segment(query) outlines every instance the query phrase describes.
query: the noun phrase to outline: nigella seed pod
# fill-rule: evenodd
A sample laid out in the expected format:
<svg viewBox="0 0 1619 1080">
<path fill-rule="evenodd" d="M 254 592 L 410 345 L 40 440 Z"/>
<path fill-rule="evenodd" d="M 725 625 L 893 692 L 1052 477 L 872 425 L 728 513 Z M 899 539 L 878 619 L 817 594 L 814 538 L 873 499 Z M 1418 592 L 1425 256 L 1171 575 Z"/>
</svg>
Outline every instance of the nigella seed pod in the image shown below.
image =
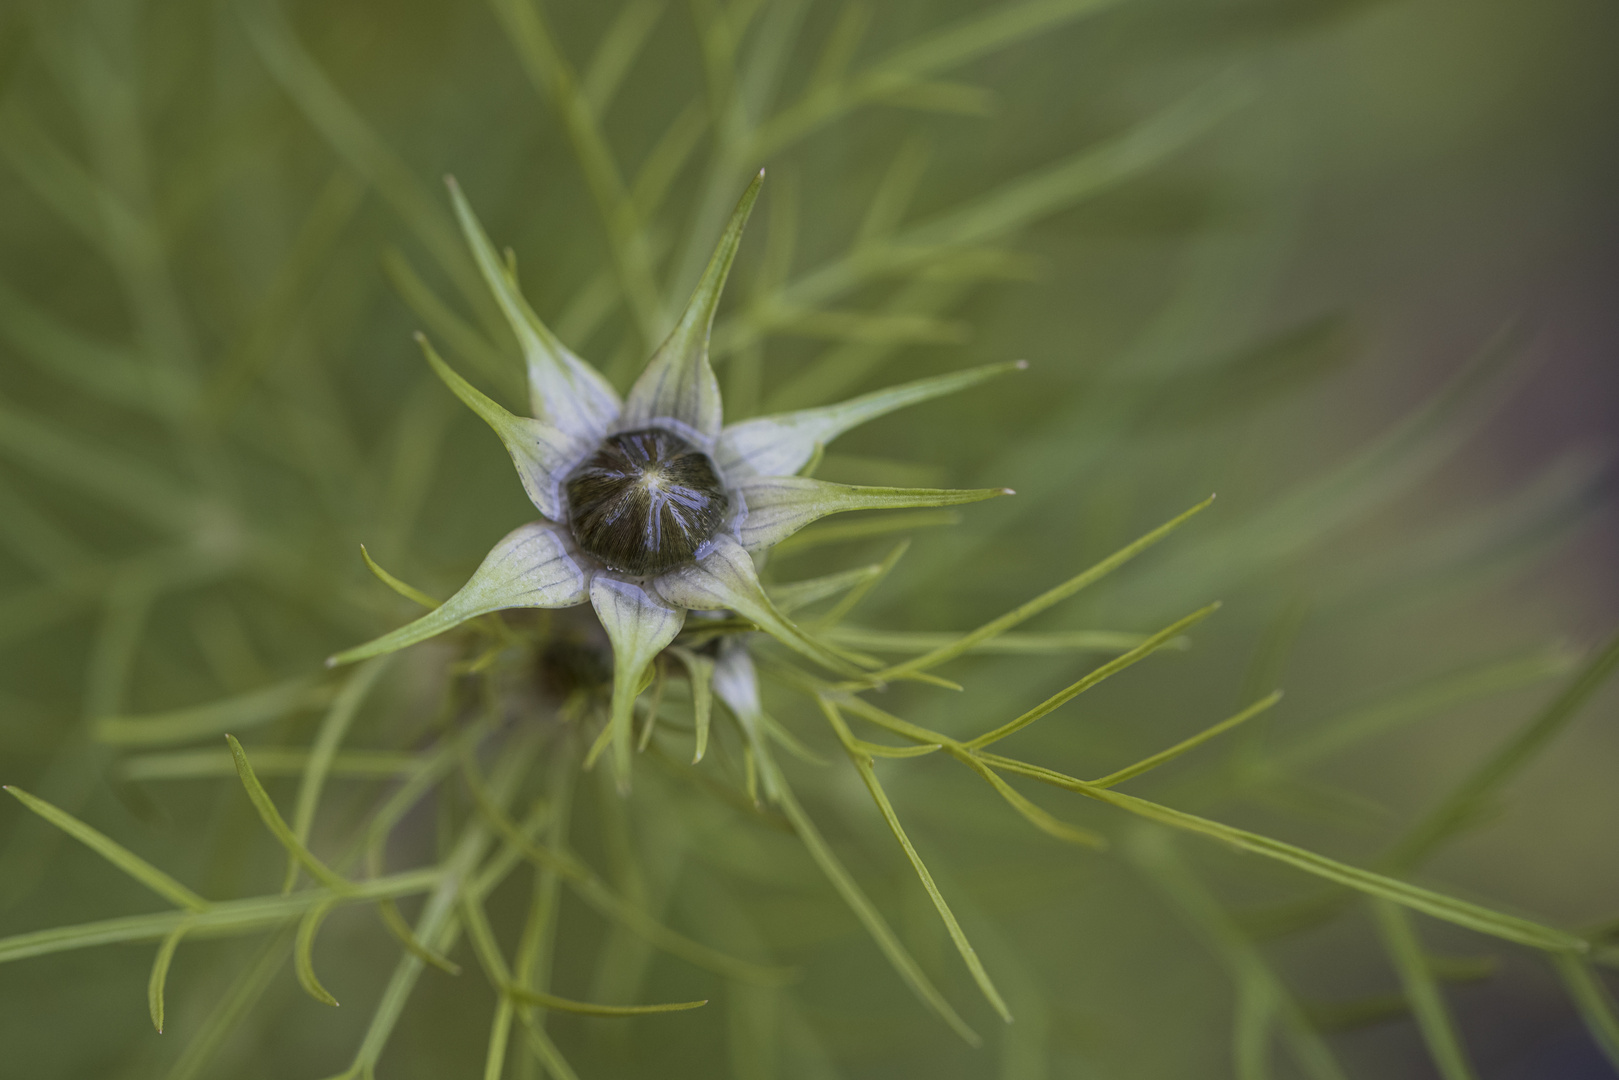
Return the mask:
<svg viewBox="0 0 1619 1080">
<path fill-rule="evenodd" d="M 709 359 L 709 335 L 719 298 L 762 178 L 760 173 L 743 195 L 676 326 L 624 396 L 588 363 L 568 351 L 527 305 L 509 268 L 452 182 L 452 200 L 476 262 L 523 347 L 536 416 L 517 417 L 462 378 L 419 336 L 426 359 L 448 388 L 491 427 L 508 449 L 525 490 L 544 520 L 524 524 L 497 542 L 463 588 L 414 622 L 328 659 L 335 666 L 401 650 L 496 609 L 567 609 L 589 604 L 612 657 L 608 739 L 620 787 L 627 790 L 634 746 L 634 704 L 649 666 L 676 641 L 692 612 L 730 611 L 827 670 L 854 680 L 863 670 L 788 619 L 759 582 L 753 558 L 829 513 L 963 504 L 1010 493 L 1003 489 L 951 490 L 845 486 L 798 475 L 823 446 L 849 429 L 906 406 L 970 387 L 1021 365 L 1005 364 L 946 374 L 861 396 L 848 402 L 724 424 L 720 389 Z M 727 660 L 680 649 L 699 674 Z M 582 675 L 589 685 L 602 676 L 559 657 L 562 676 Z M 593 448 L 581 465 L 579 450 Z"/>
<path fill-rule="evenodd" d="M 702 546 L 714 537 L 724 521 L 730 503 L 710 457 L 684 440 L 664 430 L 649 428 L 613 435 L 565 481 L 570 525 L 578 546 L 611 569 L 635 575 L 655 575 L 693 560 Z"/>
</svg>

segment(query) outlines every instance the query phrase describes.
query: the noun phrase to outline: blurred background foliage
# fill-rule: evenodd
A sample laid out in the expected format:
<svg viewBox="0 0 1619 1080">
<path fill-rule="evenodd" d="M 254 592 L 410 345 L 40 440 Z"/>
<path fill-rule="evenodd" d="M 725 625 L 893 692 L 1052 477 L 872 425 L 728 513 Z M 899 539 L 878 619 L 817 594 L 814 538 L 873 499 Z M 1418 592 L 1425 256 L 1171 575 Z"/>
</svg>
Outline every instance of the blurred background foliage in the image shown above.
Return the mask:
<svg viewBox="0 0 1619 1080">
<path fill-rule="evenodd" d="M 358 543 L 407 580 L 444 596 L 529 508 L 496 443 L 431 377 L 409 337 L 420 326 L 490 392 L 520 406 L 521 369 L 463 255 L 437 178 L 454 173 L 498 243 L 512 247 L 530 300 L 569 344 L 625 385 L 664 328 L 749 172 L 770 171 L 715 337 L 729 419 L 976 364 L 1027 357 L 1030 371 L 856 431 L 827 454 L 820 476 L 843 482 L 1013 486 L 1020 495 L 917 526 L 907 558 L 862 609 L 863 625 L 936 632 L 977 626 L 1215 491 L 1216 506 L 1132 568 L 1044 617 L 1039 629 L 1149 631 L 1214 598 L 1226 604 L 1188 649 L 1158 656 L 1020 736 L 1023 757 L 1094 776 L 1188 735 L 1278 685 L 1288 697 L 1265 721 L 1143 782 L 1155 799 L 1371 865 L 1552 700 L 1614 620 L 1615 174 L 1618 11 L 1595 0 L 1004 0 L 573 2 L 398 0 L 9 0 L 0 31 L 0 778 L 50 798 L 212 897 L 274 891 L 283 863 L 230 776 L 142 782 L 98 721 L 185 707 L 316 671 L 323 656 L 400 622 L 409 608 L 363 571 Z M 801 969 L 790 989 L 742 991 L 670 958 L 652 962 L 566 901 L 555 982 L 633 1001 L 714 997 L 706 1010 L 630 1021 L 555 1019 L 554 1034 L 583 1076 L 1043 1078 L 1324 1075 L 1262 1048 L 1244 1009 L 1322 1030 L 1348 1076 L 1435 1075 L 1366 905 L 1319 909 L 1312 880 L 1190 839 L 1165 847 L 1098 808 L 1033 796 L 1116 842 L 1104 856 L 1058 847 L 945 762 L 886 769 L 884 781 L 1019 1019 L 1004 1030 L 981 1003 L 853 774 L 801 769 L 823 827 L 924 966 L 990 1041 L 971 1051 L 915 1003 L 792 840 L 665 783 L 618 804 L 585 775 L 580 827 L 606 853 L 601 870 L 705 941 Z M 321 934 L 321 977 L 346 1007 L 323 1011 L 284 970 L 241 990 L 261 940 L 187 944 L 171 976 L 168 1034 L 154 1035 L 142 1006 L 149 947 L 74 951 L 0 967 L 0 1075 L 25 1077 L 322 1077 L 348 1062 L 399 947 L 366 915 L 339 911 Z M 1421 881 L 1574 929 L 1616 916 L 1619 735 L 1610 688 L 1490 789 L 1489 816 L 1411 870 Z M 1613 1076 L 1551 967 L 1537 954 L 1417 919 L 1478 1076 Z M 147 893 L 15 806 L 0 811 L 0 931 L 7 934 L 152 909 Z M 473 1076 L 481 1066 L 492 995 L 474 973 L 426 976 L 381 1061 L 385 1078 Z M 895 709 L 947 732 L 976 732 L 1073 681 L 1083 656 L 973 657 L 950 670 L 967 692 L 895 688 Z M 441 678 L 431 648 L 408 655 L 354 741 L 402 750 Z M 880 559 L 894 536 L 784 550 L 771 567 L 783 581 Z M 378 799 L 379 785 L 334 780 L 332 836 Z M 432 812 L 408 819 L 404 847 L 431 852 Z M 307 741 L 307 709 L 260 740 Z M 798 705 L 781 716 L 826 750 Z"/>
</svg>

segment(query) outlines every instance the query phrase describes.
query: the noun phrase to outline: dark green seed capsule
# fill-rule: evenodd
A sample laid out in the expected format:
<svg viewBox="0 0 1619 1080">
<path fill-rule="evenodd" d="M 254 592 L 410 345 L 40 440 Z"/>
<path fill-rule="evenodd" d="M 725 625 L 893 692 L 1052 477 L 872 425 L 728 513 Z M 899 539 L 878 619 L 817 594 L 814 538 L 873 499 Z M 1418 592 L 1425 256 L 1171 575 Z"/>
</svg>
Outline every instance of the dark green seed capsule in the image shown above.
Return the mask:
<svg viewBox="0 0 1619 1080">
<path fill-rule="evenodd" d="M 713 463 L 703 453 L 679 437 L 659 429 L 642 429 L 612 436 L 568 478 L 566 486 L 572 532 L 580 548 L 612 569 L 636 575 L 658 574 L 692 560 L 700 547 L 714 536 L 724 522 L 729 503 Z"/>
</svg>

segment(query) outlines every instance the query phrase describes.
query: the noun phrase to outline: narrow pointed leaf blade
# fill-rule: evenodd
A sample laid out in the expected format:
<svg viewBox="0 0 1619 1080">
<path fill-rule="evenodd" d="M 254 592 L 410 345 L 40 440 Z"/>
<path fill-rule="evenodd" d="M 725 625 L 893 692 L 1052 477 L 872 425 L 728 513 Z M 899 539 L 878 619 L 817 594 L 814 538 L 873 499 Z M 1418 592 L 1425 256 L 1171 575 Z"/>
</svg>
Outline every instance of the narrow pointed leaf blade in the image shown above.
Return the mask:
<svg viewBox="0 0 1619 1080">
<path fill-rule="evenodd" d="M 931 668 L 965 653 L 998 636 L 1111 573 L 1164 538 L 1214 501 L 1213 495 L 1085 570 L 1026 603 L 947 644 L 931 650 L 922 656 L 891 669 L 884 674 L 896 676 L 908 671 Z"/>
<path fill-rule="evenodd" d="M 446 178 L 457 218 L 478 267 L 511 327 L 525 356 L 534 416 L 576 438 L 598 442 L 621 411 L 617 393 L 598 371 L 567 349 L 533 312 L 453 178 Z"/>
<path fill-rule="evenodd" d="M 1148 638 L 1132 650 L 1101 665 L 1032 709 L 995 729 L 966 742 L 967 747 L 976 750 L 1005 738 L 1053 711 L 1073 698 L 1152 654 L 1219 609 L 1220 604 L 1215 602 L 1179 620 Z"/>
<path fill-rule="evenodd" d="M 687 670 L 693 701 L 695 740 L 693 764 L 699 763 L 706 752 L 711 720 L 715 663 L 713 659 L 685 648 L 676 647 L 670 650 L 681 662 Z"/>
<path fill-rule="evenodd" d="M 282 816 L 255 773 L 242 745 L 232 735 L 227 735 L 226 740 L 236 766 L 239 778 L 251 802 L 268 829 L 295 860 L 323 885 L 339 893 L 352 893 L 354 885 L 330 869 L 301 842 Z"/>
<path fill-rule="evenodd" d="M 746 480 L 736 486 L 747 510 L 739 529 L 740 542 L 749 552 L 770 548 L 815 521 L 831 514 L 861 510 L 918 508 L 965 504 L 1012 493 L 1009 489 L 920 489 L 848 486 L 803 477 L 781 476 Z"/>
<path fill-rule="evenodd" d="M 148 999 L 149 1013 L 157 1033 L 163 1034 L 165 1018 L 165 993 L 166 981 L 173 957 L 182 937 L 193 925 L 189 922 L 183 922 L 163 939 L 155 956 L 148 983 Z"/>
<path fill-rule="evenodd" d="M 689 428 L 705 441 L 713 440 L 721 431 L 722 406 L 718 384 L 708 357 L 709 335 L 717 305 L 741 238 L 742 232 L 763 180 L 762 170 L 743 194 L 696 289 L 674 330 L 654 355 L 630 391 L 625 406 L 622 426 L 637 427 L 656 419 L 671 419 Z"/>
<path fill-rule="evenodd" d="M 1619 1069 L 1619 1014 L 1612 997 L 1583 959 L 1564 953 L 1553 953 L 1550 958 L 1593 1039 L 1614 1069 Z"/>
<path fill-rule="evenodd" d="M 612 1005 L 582 1002 L 516 986 L 508 986 L 505 991 L 509 996 L 523 1003 L 549 1009 L 599 1017 L 624 1017 L 691 1010 L 707 1004 L 707 999 L 674 1003 L 643 1005 Z"/>
<path fill-rule="evenodd" d="M 1434 917 L 1475 931 L 1542 950 L 1581 953 L 1589 950 L 1590 944 L 1579 936 L 1528 919 L 1504 913 L 1395 878 L 1341 862 L 1282 841 L 1107 788 L 1101 788 L 1059 772 L 990 753 L 980 753 L 978 758 L 997 769 L 1010 771 L 1063 788 L 1167 826 L 1216 839 L 1241 850 L 1265 856 L 1321 878 L 1376 897 L 1384 898 Z"/>
<path fill-rule="evenodd" d="M 1450 1011 L 1447 1007 L 1433 974 L 1431 962 L 1421 946 L 1407 912 L 1391 900 L 1373 899 L 1372 909 L 1385 947 L 1400 979 L 1408 1003 L 1433 1063 L 1443 1080 L 1477 1080 L 1477 1074 L 1470 1062 Z"/>
<path fill-rule="evenodd" d="M 772 586 L 768 588 L 768 593 L 778 609 L 784 613 L 789 613 L 827 598 L 847 592 L 876 576 L 882 569 L 878 563 L 815 578 Z"/>
<path fill-rule="evenodd" d="M 229 730 L 240 730 L 264 725 L 300 709 L 316 705 L 327 699 L 326 689 L 307 677 L 298 677 L 241 694 L 199 705 L 157 714 L 102 717 L 95 722 L 94 733 L 97 741 L 120 746 L 145 746 L 181 743 L 206 738 L 215 738 Z"/>
<path fill-rule="evenodd" d="M 333 898 L 310 909 L 300 921 L 295 941 L 294 955 L 295 971 L 300 984 L 309 996 L 322 1004 L 335 1007 L 339 1004 L 333 995 L 321 984 L 314 971 L 312 956 L 313 944 L 322 922 L 335 904 L 337 897 Z"/>
<path fill-rule="evenodd" d="M 85 845 L 131 877 L 177 905 L 198 912 L 210 908 L 209 902 L 176 880 L 92 827 L 53 805 L 14 786 L 3 788 L 30 810 Z"/>
<path fill-rule="evenodd" d="M 312 831 L 317 809 L 325 783 L 342 742 L 359 711 L 390 661 L 387 656 L 374 659 L 355 668 L 323 719 L 306 761 L 295 806 L 293 825 L 294 833 L 300 841 L 307 843 Z M 290 856 L 282 892 L 290 892 L 297 880 L 298 862 Z"/>
<path fill-rule="evenodd" d="M 818 701 L 830 721 L 884 820 L 895 837 L 922 884 L 962 959 L 982 993 L 1003 1020 L 1010 1023 L 1013 1018 L 1008 1007 L 923 860 L 909 838 L 892 803 L 877 777 L 872 761 L 864 755 L 834 705 L 823 697 Z"/>
<path fill-rule="evenodd" d="M 380 566 L 373 558 L 363 543 L 361 549 L 362 557 L 368 569 L 381 581 L 396 593 L 424 607 L 431 609 L 438 607 L 441 601 L 401 580 Z"/>
<path fill-rule="evenodd" d="M 541 521 L 520 527 L 498 542 L 462 589 L 436 609 L 404 627 L 327 660 L 330 667 L 388 653 L 425 641 L 479 615 L 508 608 L 566 608 L 584 603 L 587 598 L 586 575 L 575 558 L 559 527 Z"/>
<path fill-rule="evenodd" d="M 974 386 L 996 376 L 1028 366 L 1022 361 L 985 366 L 896 386 L 834 405 L 748 420 L 725 428 L 716 444 L 715 457 L 722 470 L 731 478 L 788 476 L 798 473 L 814 454 L 816 445 L 825 445 L 848 430 L 899 409 Z"/>
<path fill-rule="evenodd" d="M 628 787 L 632 747 L 632 719 L 633 707 L 642 674 L 660 651 L 672 642 L 684 623 L 685 612 L 636 584 L 599 574 L 590 584 L 589 598 L 612 644 L 614 659 L 612 698 L 609 726 L 612 733 L 615 771 L 621 788 Z"/>
<path fill-rule="evenodd" d="M 888 923 L 852 877 L 799 803 L 772 760 L 766 756 L 764 763 L 768 778 L 780 793 L 779 803 L 802 843 L 837 892 L 863 925 L 901 978 L 923 1002 L 929 1006 L 969 1045 L 976 1047 L 982 1044 L 981 1037 L 965 1022 L 929 979 L 898 938 Z"/>
<path fill-rule="evenodd" d="M 1098 787 L 1112 787 L 1158 767 L 1268 710 L 1282 699 L 1282 692 L 1278 690 L 1226 719 L 1174 745 L 1093 782 Z"/>
<path fill-rule="evenodd" d="M 1006 633 L 979 643 L 970 651 L 1009 655 L 1039 655 L 1068 652 L 1124 652 L 1140 644 L 1147 636 L 1139 633 L 1106 631 L 1059 631 L 1055 632 Z M 825 628 L 826 636 L 842 645 L 879 652 L 922 654 L 954 643 L 963 636 L 963 632 L 893 631 L 841 624 Z M 1165 648 L 1185 646 L 1171 642 Z"/>
<path fill-rule="evenodd" d="M 1000 796 L 1022 816 L 1041 831 L 1061 841 L 1104 851 L 1108 846 L 1106 839 L 1098 834 L 1064 822 L 1020 793 L 975 756 L 952 748 L 955 754 L 987 780 Z"/>
<path fill-rule="evenodd" d="M 512 459 L 525 491 L 537 509 L 550 520 L 561 521 L 564 515 L 561 482 L 568 471 L 582 459 L 590 443 L 540 420 L 515 416 L 471 385 L 442 360 L 424 336 L 418 335 L 418 341 L 433 369 L 457 397 L 483 419 L 501 439 Z"/>
</svg>

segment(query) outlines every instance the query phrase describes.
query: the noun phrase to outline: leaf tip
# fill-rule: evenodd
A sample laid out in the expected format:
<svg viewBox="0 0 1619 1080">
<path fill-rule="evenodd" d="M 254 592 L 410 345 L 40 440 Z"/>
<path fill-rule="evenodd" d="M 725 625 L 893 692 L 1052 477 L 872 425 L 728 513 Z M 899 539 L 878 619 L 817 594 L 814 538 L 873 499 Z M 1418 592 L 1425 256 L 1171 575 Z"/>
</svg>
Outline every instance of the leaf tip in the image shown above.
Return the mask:
<svg viewBox="0 0 1619 1080">
<path fill-rule="evenodd" d="M 1000 494 L 1007 495 L 1016 495 L 1016 490 L 1009 488 L 1001 488 L 999 490 Z"/>
<path fill-rule="evenodd" d="M 1020 371 L 1027 370 L 1030 366 L 1030 362 L 1026 359 L 1018 359 L 1013 365 L 1015 369 Z"/>
</svg>

